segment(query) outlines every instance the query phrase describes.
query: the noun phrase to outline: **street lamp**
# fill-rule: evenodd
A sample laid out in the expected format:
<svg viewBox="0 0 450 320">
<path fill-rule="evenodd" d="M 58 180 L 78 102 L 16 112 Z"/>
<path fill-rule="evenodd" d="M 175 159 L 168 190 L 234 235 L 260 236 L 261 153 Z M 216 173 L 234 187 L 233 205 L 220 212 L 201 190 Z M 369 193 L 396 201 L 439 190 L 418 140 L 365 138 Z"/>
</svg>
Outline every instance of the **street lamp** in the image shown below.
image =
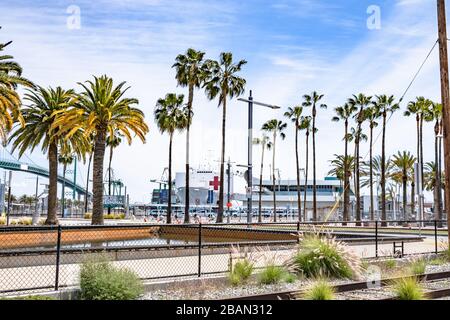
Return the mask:
<svg viewBox="0 0 450 320">
<path fill-rule="evenodd" d="M 247 216 L 247 222 L 250 223 L 252 222 L 252 192 L 253 184 L 252 177 L 253 179 L 252 170 L 252 158 L 253 130 L 253 105 L 256 105 L 269 108 L 274 110 L 281 109 L 281 107 L 274 105 L 258 102 L 253 100 L 252 91 L 250 89 L 250 94 L 248 99 L 240 98 L 237 100 L 239 101 L 248 103 L 248 183 L 247 202 L 248 200 L 247 207 L 248 211 Z"/>
</svg>

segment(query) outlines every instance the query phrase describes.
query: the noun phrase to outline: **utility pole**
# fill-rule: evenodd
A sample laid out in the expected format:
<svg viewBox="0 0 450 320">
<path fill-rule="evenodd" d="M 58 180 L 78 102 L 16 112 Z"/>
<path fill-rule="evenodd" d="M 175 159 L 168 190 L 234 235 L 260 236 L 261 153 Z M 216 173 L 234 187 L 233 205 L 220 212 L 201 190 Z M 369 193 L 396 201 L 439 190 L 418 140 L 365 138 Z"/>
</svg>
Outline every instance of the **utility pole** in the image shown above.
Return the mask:
<svg viewBox="0 0 450 320">
<path fill-rule="evenodd" d="M 445 204 L 447 215 L 448 237 L 450 245 L 450 98 L 449 85 L 448 62 L 447 34 L 446 25 L 446 21 L 445 0 L 437 0 L 438 20 L 439 48 L 440 64 L 441 86 L 441 95 L 443 110 L 444 149 L 444 168 L 446 173 L 445 178 L 445 192 L 446 196 L 445 198 L 446 204 Z"/>
</svg>

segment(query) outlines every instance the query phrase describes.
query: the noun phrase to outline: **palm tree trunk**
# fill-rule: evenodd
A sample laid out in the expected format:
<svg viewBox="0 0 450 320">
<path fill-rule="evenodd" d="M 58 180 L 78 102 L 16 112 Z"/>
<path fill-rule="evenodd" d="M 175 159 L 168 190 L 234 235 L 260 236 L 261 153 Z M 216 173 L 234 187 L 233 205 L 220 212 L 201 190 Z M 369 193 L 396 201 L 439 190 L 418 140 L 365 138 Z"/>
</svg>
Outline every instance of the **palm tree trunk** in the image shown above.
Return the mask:
<svg viewBox="0 0 450 320">
<path fill-rule="evenodd" d="M 371 123 L 370 128 L 370 218 L 373 222 L 374 218 L 374 203 L 373 196 L 374 198 L 373 183 L 373 126 Z"/>
<path fill-rule="evenodd" d="M 93 160 L 93 206 L 92 221 L 92 225 L 103 225 L 104 223 L 103 211 L 104 207 L 103 202 L 103 165 L 105 153 L 106 145 L 106 130 L 98 130 L 95 139 L 94 153 Z"/>
<path fill-rule="evenodd" d="M 414 177 L 411 183 L 411 218 L 414 215 L 415 211 L 415 186 Z"/>
<path fill-rule="evenodd" d="M 262 221 L 262 183 L 263 175 L 264 157 L 265 146 L 265 142 L 263 139 L 262 148 L 261 165 L 260 174 L 259 193 L 259 209 L 258 222 L 261 223 Z"/>
<path fill-rule="evenodd" d="M 89 195 L 88 197 L 89 189 L 89 182 L 90 170 L 93 153 L 90 153 L 89 158 L 88 166 L 87 171 L 86 185 L 85 194 L 85 214 L 88 210 L 88 201 Z"/>
<path fill-rule="evenodd" d="M 168 201 L 167 220 L 167 224 L 171 224 L 172 222 L 172 149 L 173 137 L 173 133 L 170 133 L 169 152 L 169 159 L 168 180 L 169 187 L 168 194 Z"/>
<path fill-rule="evenodd" d="M 216 221 L 218 223 L 222 223 L 223 221 L 224 193 L 224 162 L 225 156 L 226 122 L 226 92 L 223 92 L 223 105 L 222 128 L 222 148 L 221 152 L 220 173 L 220 183 L 219 194 L 218 213 Z"/>
<path fill-rule="evenodd" d="M 111 167 L 113 155 L 113 148 L 111 145 L 110 148 L 109 162 L 108 171 L 108 196 L 111 196 Z M 111 208 L 112 207 L 108 206 L 108 214 L 112 213 L 111 212 Z M 111 203 L 111 198 L 110 201 Z"/>
<path fill-rule="evenodd" d="M 345 156 L 344 167 L 344 206 L 343 219 L 344 221 L 343 225 L 347 225 L 347 223 L 345 223 L 349 220 L 349 216 L 350 194 L 349 170 L 350 171 L 348 160 L 348 141 L 347 137 L 348 133 L 348 121 L 346 118 L 345 123 L 345 134 L 344 138 L 345 144 L 345 153 L 344 158 Z"/>
<path fill-rule="evenodd" d="M 439 183 L 438 184 L 439 189 L 438 195 L 439 193 L 439 218 L 438 227 L 442 227 L 443 209 L 444 211 L 443 205 L 444 201 L 443 203 L 442 194 L 442 178 L 441 180 L 442 174 L 442 142 L 440 138 L 439 141 L 438 162 L 437 166 Z M 440 121 L 440 132 L 442 132 L 442 118 Z"/>
<path fill-rule="evenodd" d="M 307 193 L 308 179 L 309 157 L 309 133 L 307 130 L 306 135 L 306 155 L 305 160 L 306 158 L 305 165 L 305 176 L 304 195 L 304 199 L 303 203 L 304 207 L 303 211 L 304 217 L 304 221 L 307 221 L 307 212 L 306 208 L 307 200 Z"/>
<path fill-rule="evenodd" d="M 317 221 L 317 197 L 316 178 L 316 154 L 315 133 L 315 128 L 316 108 L 314 104 L 313 109 L 313 137 L 313 221 Z"/>
<path fill-rule="evenodd" d="M 404 170 L 402 179 L 403 189 L 403 220 L 407 221 L 407 174 L 406 170 Z"/>
<path fill-rule="evenodd" d="M 423 154 L 423 116 L 421 116 L 420 123 L 420 158 L 421 182 L 422 180 L 421 190 L 423 190 L 424 173 Z"/>
<path fill-rule="evenodd" d="M 387 114 L 385 110 L 384 109 L 383 113 L 382 146 L 381 170 L 381 204 L 382 212 L 381 217 L 382 221 L 381 226 L 387 226 L 386 219 L 386 152 L 385 148 L 386 128 L 386 120 Z"/>
<path fill-rule="evenodd" d="M 357 132 L 358 135 L 355 140 L 356 153 L 355 162 L 355 170 L 356 176 L 355 174 L 356 186 L 356 226 L 360 226 L 361 224 L 361 209 L 360 188 L 360 174 L 359 170 L 360 148 L 360 137 L 359 137 L 361 129 L 361 123 L 358 123 Z"/>
<path fill-rule="evenodd" d="M 66 169 L 67 165 L 65 163 L 63 166 L 63 181 L 62 185 L 61 200 L 61 217 L 64 218 L 65 200 L 65 185 Z"/>
<path fill-rule="evenodd" d="M 57 144 L 54 142 L 49 145 L 49 184 L 48 205 L 48 209 L 47 218 L 45 222 L 46 225 L 54 225 L 58 224 L 57 213 L 57 195 L 58 173 L 58 149 Z"/>
<path fill-rule="evenodd" d="M 272 171 L 273 191 L 273 204 L 274 218 L 274 222 L 277 222 L 276 199 L 276 192 L 275 188 L 276 188 L 275 168 L 275 159 L 276 139 L 276 134 L 277 132 L 275 128 L 274 132 L 273 143 L 273 152 L 272 167 Z"/>
<path fill-rule="evenodd" d="M 299 217 L 298 218 L 300 223 L 301 221 L 301 200 L 300 181 L 300 170 L 299 161 L 298 142 L 298 121 L 296 122 L 295 139 L 296 158 L 297 180 L 297 199 L 298 213 Z"/>
<path fill-rule="evenodd" d="M 190 176 L 189 152 L 190 150 L 190 132 L 191 116 L 193 101 L 194 91 L 194 87 L 191 83 L 189 86 L 188 109 L 188 124 L 186 132 L 186 159 L 185 172 L 186 170 L 185 179 L 186 177 L 185 184 L 185 206 L 184 223 L 186 224 L 190 223 L 190 214 L 189 210 L 190 204 L 189 198 Z"/>
</svg>

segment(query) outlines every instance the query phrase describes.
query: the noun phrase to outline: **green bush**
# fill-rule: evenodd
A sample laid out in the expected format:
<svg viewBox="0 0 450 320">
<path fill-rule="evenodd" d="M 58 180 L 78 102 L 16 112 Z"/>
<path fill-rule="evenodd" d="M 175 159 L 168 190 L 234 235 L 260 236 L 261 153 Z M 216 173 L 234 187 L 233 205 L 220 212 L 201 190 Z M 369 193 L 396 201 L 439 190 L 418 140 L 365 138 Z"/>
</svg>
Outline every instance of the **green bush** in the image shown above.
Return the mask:
<svg viewBox="0 0 450 320">
<path fill-rule="evenodd" d="M 293 283 L 298 279 L 296 275 L 288 272 L 286 272 L 284 276 L 284 279 L 283 280 L 287 283 Z"/>
<path fill-rule="evenodd" d="M 402 300 L 423 300 L 427 299 L 422 286 L 416 277 L 406 277 L 408 278 L 403 278 L 395 281 L 393 286 L 393 290 L 397 299 Z"/>
<path fill-rule="evenodd" d="M 414 275 L 421 275 L 425 273 L 427 264 L 425 260 L 423 259 L 418 259 L 411 262 L 409 268 L 410 272 Z"/>
<path fill-rule="evenodd" d="M 249 279 L 253 272 L 254 268 L 253 263 L 252 263 L 247 259 L 242 259 L 234 264 L 230 273 L 229 277 L 232 284 L 233 285 L 238 285 L 244 282 Z"/>
<path fill-rule="evenodd" d="M 114 267 L 110 262 L 86 262 L 81 266 L 80 275 L 81 298 L 85 300 L 132 300 L 136 299 L 143 294 L 143 287 L 142 283 L 136 274 L 126 269 L 121 269 Z"/>
<path fill-rule="evenodd" d="M 286 274 L 286 270 L 283 268 L 278 266 L 272 265 L 267 265 L 259 275 L 259 282 L 262 284 L 276 284 L 280 282 Z"/>
<path fill-rule="evenodd" d="M 388 269 L 394 269 L 397 265 L 397 261 L 393 259 L 389 259 L 389 260 L 384 261 L 384 266 Z"/>
<path fill-rule="evenodd" d="M 358 277 L 361 270 L 361 261 L 359 257 L 350 251 L 344 243 L 339 242 L 332 238 L 328 238 L 316 234 L 305 236 L 300 244 L 300 248 L 296 254 L 292 257 L 288 263 L 289 268 L 295 272 L 306 277 L 315 278 L 329 277 L 342 278 L 354 278 Z"/>
<path fill-rule="evenodd" d="M 323 280 L 318 280 L 312 285 L 304 292 L 302 297 L 307 300 L 334 300 L 335 298 L 335 290 L 327 281 Z"/>
</svg>

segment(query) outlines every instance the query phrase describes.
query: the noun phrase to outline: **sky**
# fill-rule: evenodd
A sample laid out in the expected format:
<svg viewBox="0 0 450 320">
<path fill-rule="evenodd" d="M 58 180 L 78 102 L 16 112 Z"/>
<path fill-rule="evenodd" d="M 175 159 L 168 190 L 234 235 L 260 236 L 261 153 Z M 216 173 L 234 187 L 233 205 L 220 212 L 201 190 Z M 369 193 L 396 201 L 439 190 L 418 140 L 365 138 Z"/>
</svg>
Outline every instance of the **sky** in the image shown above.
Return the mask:
<svg viewBox="0 0 450 320">
<path fill-rule="evenodd" d="M 302 104 L 302 96 L 315 90 L 325 95 L 323 100 L 328 106 L 328 110 L 319 110 L 317 121 L 317 177 L 324 178 L 330 169 L 329 162 L 337 154 L 343 154 L 343 124 L 331 122 L 335 107 L 341 106 L 353 94 L 393 94 L 399 99 L 437 38 L 436 0 L 245 0 L 207 0 L 59 0 L 53 1 L 33 0 L 0 0 L 0 42 L 13 41 L 6 52 L 22 65 L 25 76 L 41 86 L 58 86 L 80 90 L 78 83 L 106 73 L 117 82 L 126 81 L 129 86 L 128 97 L 136 97 L 150 127 L 145 144 L 136 139 L 131 146 L 124 143 L 115 152 L 113 163 L 114 172 L 127 186 L 132 202 L 150 202 L 153 186 L 149 179 L 159 179 L 168 162 L 168 136 L 160 134 L 154 122 L 153 113 L 157 99 L 170 92 L 187 94 L 185 89 L 177 86 L 173 65 L 175 57 L 190 47 L 206 52 L 207 58 L 217 59 L 221 52 L 232 52 L 234 60 L 247 59 L 241 74 L 247 81 L 245 97 L 251 89 L 255 100 L 282 106 L 280 111 L 254 107 L 254 135 L 258 137 L 263 122 L 275 118 L 282 119 L 286 108 Z M 387 130 L 387 154 L 393 154 L 400 150 L 415 152 L 415 119 L 402 117 L 407 102 L 418 96 L 425 96 L 436 101 L 440 100 L 439 63 L 438 54 L 435 50 L 404 99 L 402 110 L 392 117 Z M 216 101 L 209 101 L 201 88 L 194 95 L 194 116 L 191 137 L 191 165 L 197 168 L 208 163 L 216 167 L 220 156 L 221 112 Z M 235 99 L 229 103 L 227 119 L 227 139 L 226 158 L 237 164 L 247 163 L 247 106 Z M 286 140 L 278 142 L 276 164 L 282 179 L 295 179 L 294 127 L 289 125 Z M 17 195 L 34 193 L 34 181 L 26 174 L 14 173 L 12 191 Z M 174 142 L 174 171 L 183 171 L 185 159 L 185 136 L 179 133 Z M 424 137 L 425 161 L 434 161 L 434 136 L 432 124 L 427 124 Z M 47 167 L 47 157 L 37 150 L 24 156 L 23 160 Z M 85 185 L 87 165 L 79 164 L 79 183 Z M 255 146 L 253 155 L 255 168 L 259 168 L 260 150 Z M 381 154 L 381 140 L 375 140 L 374 155 Z M 305 166 L 303 138 L 300 151 L 301 167 Z M 361 146 L 361 154 L 366 157 L 369 147 L 367 143 Z M 269 175 L 269 159 L 267 157 L 265 177 Z M 236 183 L 238 193 L 245 184 Z M 311 110 L 305 109 L 304 114 L 309 115 Z"/>
</svg>

